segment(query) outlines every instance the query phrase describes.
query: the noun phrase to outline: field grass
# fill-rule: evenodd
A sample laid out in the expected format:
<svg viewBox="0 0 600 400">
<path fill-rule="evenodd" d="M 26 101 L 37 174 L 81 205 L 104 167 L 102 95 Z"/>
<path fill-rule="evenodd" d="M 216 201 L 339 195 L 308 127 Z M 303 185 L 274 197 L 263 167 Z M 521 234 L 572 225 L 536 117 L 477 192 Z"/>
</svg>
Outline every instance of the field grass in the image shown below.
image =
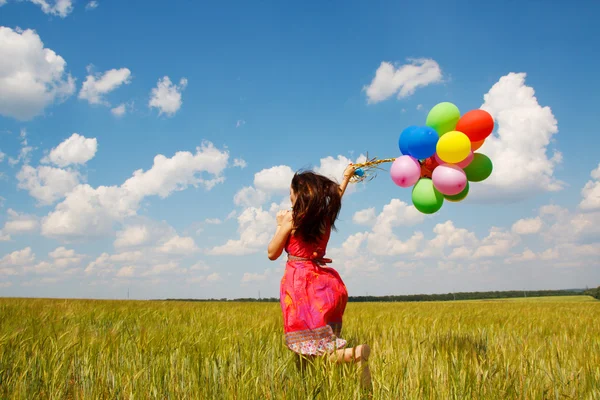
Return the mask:
<svg viewBox="0 0 600 400">
<path fill-rule="evenodd" d="M 39 299 L 0 299 L 0 399 L 313 399 L 359 399 L 360 387 L 352 365 L 333 367 L 322 362 L 302 371 L 297 366 L 296 359 L 283 343 L 281 313 L 278 303 L 233 303 L 59 300 Z M 343 335 L 353 345 L 367 342 L 373 347 L 370 364 L 374 381 L 373 399 L 600 399 L 600 303 L 583 296 L 566 298 L 529 299 L 524 300 L 409 303 L 349 303 L 345 317 Z"/>
</svg>

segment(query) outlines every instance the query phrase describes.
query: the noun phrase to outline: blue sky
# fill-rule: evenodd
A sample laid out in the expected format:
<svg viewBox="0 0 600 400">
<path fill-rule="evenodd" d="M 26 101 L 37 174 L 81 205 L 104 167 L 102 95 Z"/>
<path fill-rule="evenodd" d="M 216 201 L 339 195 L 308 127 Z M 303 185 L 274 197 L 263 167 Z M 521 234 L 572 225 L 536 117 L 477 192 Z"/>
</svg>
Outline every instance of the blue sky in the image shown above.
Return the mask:
<svg viewBox="0 0 600 400">
<path fill-rule="evenodd" d="M 339 179 L 346 163 L 366 153 L 382 158 L 398 156 L 398 135 L 408 125 L 424 124 L 429 109 L 441 101 L 452 101 L 463 112 L 482 107 L 494 116 L 497 130 L 480 151 L 490 156 L 496 168 L 488 181 L 477 185 L 464 203 L 447 204 L 433 216 L 422 216 L 411 205 L 410 190 L 395 186 L 385 171 L 368 184 L 354 186 L 345 200 L 338 231 L 332 237 L 329 251 L 352 295 L 424 293 L 470 290 L 536 289 L 599 286 L 600 171 L 595 119 L 600 83 L 594 77 L 594 47 L 600 32 L 592 17 L 599 6 L 592 2 L 584 6 L 456 2 L 386 3 L 222 4 L 215 6 L 185 2 L 168 6 L 163 2 L 18 1 L 6 0 L 0 7 L 0 169 L 0 295 L 122 298 L 130 287 L 132 298 L 200 297 L 276 296 L 284 262 L 266 259 L 266 245 L 273 231 L 275 210 L 285 206 L 291 171 L 310 167 Z"/>
</svg>

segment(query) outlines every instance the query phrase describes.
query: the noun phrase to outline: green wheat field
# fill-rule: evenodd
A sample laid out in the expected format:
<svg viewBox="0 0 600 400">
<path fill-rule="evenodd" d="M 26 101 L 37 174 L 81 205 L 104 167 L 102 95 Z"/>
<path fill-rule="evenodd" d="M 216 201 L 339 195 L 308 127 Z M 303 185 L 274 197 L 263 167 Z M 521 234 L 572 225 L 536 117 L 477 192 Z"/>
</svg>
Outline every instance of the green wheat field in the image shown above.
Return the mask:
<svg viewBox="0 0 600 400">
<path fill-rule="evenodd" d="M 331 365 L 321 358 L 301 369 L 294 354 L 285 348 L 279 303 L 65 300 L 0 298 L 0 399 L 354 399 L 364 397 L 354 365 Z M 370 363 L 373 380 L 373 399 L 600 399 L 600 302 L 586 296 L 482 301 L 402 303 L 348 303 L 342 334 L 353 345 L 368 342 L 372 348 Z"/>
</svg>

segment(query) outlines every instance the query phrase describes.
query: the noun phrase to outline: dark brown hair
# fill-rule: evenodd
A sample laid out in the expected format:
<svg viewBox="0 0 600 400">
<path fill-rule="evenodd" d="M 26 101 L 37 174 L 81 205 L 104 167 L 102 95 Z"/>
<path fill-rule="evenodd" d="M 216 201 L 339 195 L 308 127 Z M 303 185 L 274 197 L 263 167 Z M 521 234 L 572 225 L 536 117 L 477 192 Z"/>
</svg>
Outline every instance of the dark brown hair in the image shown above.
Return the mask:
<svg viewBox="0 0 600 400">
<path fill-rule="evenodd" d="M 296 200 L 293 209 L 294 226 L 296 230 L 295 234 L 302 238 L 305 242 L 315 243 L 324 232 L 328 224 L 335 230 L 335 222 L 339 214 L 341 207 L 341 197 L 338 184 L 325 176 L 309 171 L 303 171 L 295 174 L 292 180 L 291 187 L 296 196 Z"/>
</svg>

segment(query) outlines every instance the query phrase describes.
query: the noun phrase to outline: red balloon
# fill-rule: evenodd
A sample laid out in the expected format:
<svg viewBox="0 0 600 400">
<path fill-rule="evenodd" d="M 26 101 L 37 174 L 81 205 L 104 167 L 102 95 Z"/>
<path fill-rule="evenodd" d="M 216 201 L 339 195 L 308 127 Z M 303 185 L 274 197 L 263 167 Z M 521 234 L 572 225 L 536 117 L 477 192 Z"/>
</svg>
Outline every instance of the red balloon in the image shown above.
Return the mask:
<svg viewBox="0 0 600 400">
<path fill-rule="evenodd" d="M 433 171 L 439 164 L 435 158 L 435 155 L 421 161 L 421 178 L 426 178 L 431 179 Z"/>
<path fill-rule="evenodd" d="M 455 130 L 464 133 L 473 142 L 478 142 L 483 140 L 489 136 L 492 132 L 494 127 L 494 121 L 491 115 L 487 112 L 480 109 L 472 110 L 464 114 L 459 120 Z"/>
</svg>

